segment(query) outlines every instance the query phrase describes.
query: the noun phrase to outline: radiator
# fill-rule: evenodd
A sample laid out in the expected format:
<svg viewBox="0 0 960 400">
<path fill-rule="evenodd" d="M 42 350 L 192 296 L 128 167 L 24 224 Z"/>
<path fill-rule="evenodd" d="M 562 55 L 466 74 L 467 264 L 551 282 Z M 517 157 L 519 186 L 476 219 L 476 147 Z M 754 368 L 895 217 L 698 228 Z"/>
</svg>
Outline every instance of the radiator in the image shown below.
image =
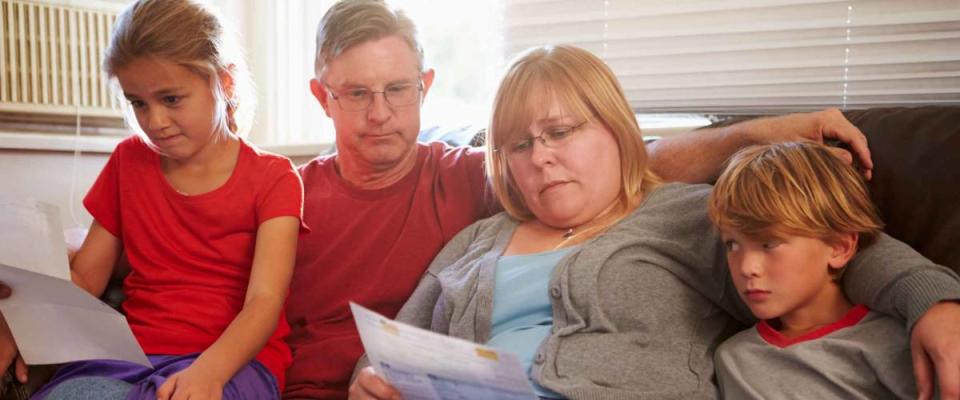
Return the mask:
<svg viewBox="0 0 960 400">
<path fill-rule="evenodd" d="M 78 0 L 0 0 L 0 80 L 0 112 L 57 115 L 74 115 L 79 111 L 83 116 L 120 117 L 121 113 L 99 66 L 115 19 L 123 4 L 102 1 Z"/>
</svg>

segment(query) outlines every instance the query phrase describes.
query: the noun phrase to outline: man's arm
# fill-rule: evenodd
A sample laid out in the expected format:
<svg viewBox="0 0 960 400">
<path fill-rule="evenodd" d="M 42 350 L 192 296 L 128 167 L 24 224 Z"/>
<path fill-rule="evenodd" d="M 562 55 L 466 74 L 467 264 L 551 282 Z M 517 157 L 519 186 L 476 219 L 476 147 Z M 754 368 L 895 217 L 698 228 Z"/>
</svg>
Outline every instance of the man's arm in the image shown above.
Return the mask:
<svg viewBox="0 0 960 400">
<path fill-rule="evenodd" d="M 709 183 L 716 179 L 727 159 L 737 151 L 749 145 L 801 140 L 813 140 L 821 143 L 826 139 L 837 139 L 849 146 L 855 154 L 865 178 L 870 179 L 873 166 L 865 135 L 849 122 L 838 109 L 828 109 L 822 111 L 755 119 L 724 127 L 694 130 L 683 134 L 660 139 L 648 145 L 651 169 L 665 180 L 698 183 Z M 834 153 L 848 162 L 852 162 L 853 157 L 848 151 L 837 148 Z"/>
</svg>

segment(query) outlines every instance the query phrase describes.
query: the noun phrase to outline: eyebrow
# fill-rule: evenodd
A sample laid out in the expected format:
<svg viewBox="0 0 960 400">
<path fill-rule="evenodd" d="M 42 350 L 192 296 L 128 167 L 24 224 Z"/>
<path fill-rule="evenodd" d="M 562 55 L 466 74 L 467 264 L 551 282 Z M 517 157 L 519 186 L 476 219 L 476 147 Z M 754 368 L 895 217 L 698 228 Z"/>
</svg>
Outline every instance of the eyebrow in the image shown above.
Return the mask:
<svg viewBox="0 0 960 400">
<path fill-rule="evenodd" d="M 150 94 L 155 97 L 162 97 L 181 92 L 183 91 L 183 87 L 174 87 L 172 88 L 164 88 L 156 91 Z M 127 93 L 129 92 L 124 92 L 124 97 L 128 99 L 139 99 L 140 97 L 133 94 Z"/>
<path fill-rule="evenodd" d="M 346 81 L 338 87 L 345 88 L 362 88 L 367 89 L 371 86 L 367 85 L 353 82 L 350 81 Z M 399 80 L 390 81 L 384 84 L 384 87 L 393 85 L 402 84 L 415 84 L 418 80 L 404 79 L 397 79 Z"/>
<path fill-rule="evenodd" d="M 567 115 L 552 116 L 548 116 L 535 121 L 542 124 L 546 123 L 550 123 L 569 122 L 566 120 L 570 120 L 575 118 L 575 116 L 571 114 L 565 114 Z"/>
</svg>

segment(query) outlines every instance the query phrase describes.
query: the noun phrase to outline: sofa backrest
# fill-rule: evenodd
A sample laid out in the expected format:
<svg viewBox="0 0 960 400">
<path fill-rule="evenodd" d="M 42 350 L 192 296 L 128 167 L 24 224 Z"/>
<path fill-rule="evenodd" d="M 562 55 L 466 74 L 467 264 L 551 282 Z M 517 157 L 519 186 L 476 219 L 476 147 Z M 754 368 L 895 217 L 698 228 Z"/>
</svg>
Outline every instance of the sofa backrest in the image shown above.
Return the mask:
<svg viewBox="0 0 960 400">
<path fill-rule="evenodd" d="M 878 208 L 888 234 L 906 243 L 936 263 L 947 266 L 960 273 L 960 106 L 926 106 L 922 107 L 896 107 L 846 111 L 845 116 L 866 135 L 874 164 L 873 178 L 868 184 L 872 199 Z M 727 126 L 750 118 L 738 117 L 713 124 L 709 127 Z"/>
<path fill-rule="evenodd" d="M 846 117 L 866 134 L 874 163 L 873 179 L 868 184 L 871 194 L 885 224 L 887 233 L 903 241 L 935 262 L 960 272 L 960 107 L 930 106 L 913 108 L 877 108 L 845 112 Z"/>
</svg>

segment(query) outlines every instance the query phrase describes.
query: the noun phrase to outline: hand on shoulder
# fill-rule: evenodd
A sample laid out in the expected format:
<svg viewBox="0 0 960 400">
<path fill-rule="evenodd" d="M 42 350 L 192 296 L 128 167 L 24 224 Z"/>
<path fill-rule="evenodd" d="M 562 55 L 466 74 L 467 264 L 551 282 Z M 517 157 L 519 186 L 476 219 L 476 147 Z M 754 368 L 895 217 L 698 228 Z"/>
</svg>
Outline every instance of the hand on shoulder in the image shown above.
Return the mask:
<svg viewBox="0 0 960 400">
<path fill-rule="evenodd" d="M 849 163 L 853 163 L 855 157 L 861 172 L 868 181 L 872 176 L 873 163 L 866 136 L 844 116 L 842 112 L 835 107 L 815 112 L 790 114 L 776 117 L 762 118 L 744 123 L 744 128 L 754 143 L 772 143 L 788 141 L 809 140 L 821 143 L 829 139 L 838 140 L 851 149 L 833 148 L 834 153 L 839 157 Z"/>
</svg>

